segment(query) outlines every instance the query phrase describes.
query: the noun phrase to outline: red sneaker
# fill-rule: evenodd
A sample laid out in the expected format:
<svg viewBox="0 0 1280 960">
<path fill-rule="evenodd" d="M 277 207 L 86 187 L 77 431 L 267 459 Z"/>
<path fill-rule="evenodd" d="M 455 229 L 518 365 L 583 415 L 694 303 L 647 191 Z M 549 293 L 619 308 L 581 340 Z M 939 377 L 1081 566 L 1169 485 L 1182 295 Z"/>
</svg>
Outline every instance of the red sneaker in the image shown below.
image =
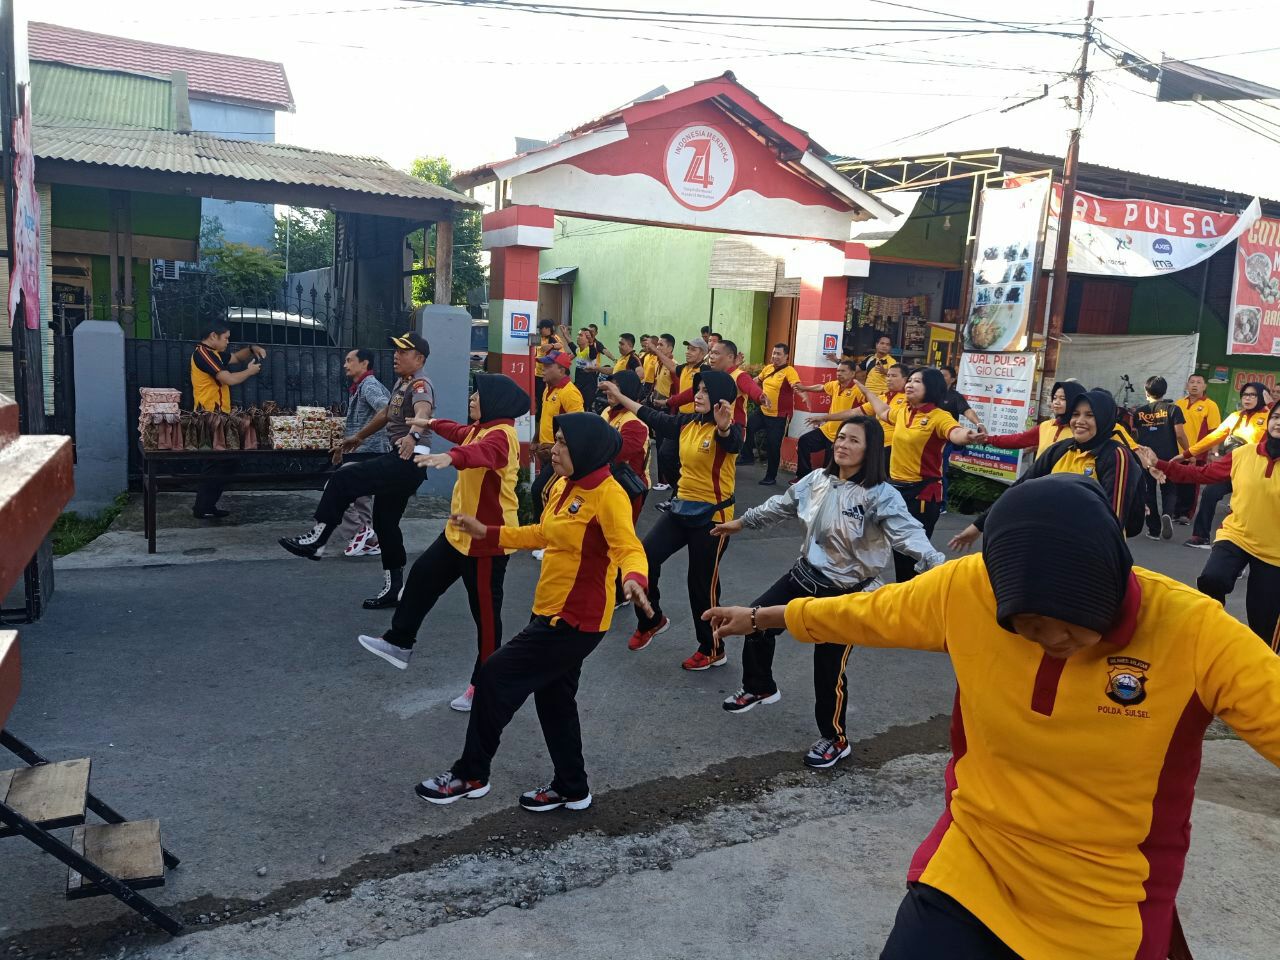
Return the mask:
<svg viewBox="0 0 1280 960">
<path fill-rule="evenodd" d="M 722 653 L 718 659 L 712 659 L 700 651 L 697 651 L 683 662 L 682 667 L 687 671 L 703 671 L 713 667 L 724 666 L 727 662 L 727 655 Z"/>
<path fill-rule="evenodd" d="M 664 616 L 658 625 L 648 630 L 637 629 L 628 640 L 628 649 L 632 651 L 639 651 L 648 645 L 654 637 L 667 631 L 671 625 L 668 618 Z"/>
</svg>

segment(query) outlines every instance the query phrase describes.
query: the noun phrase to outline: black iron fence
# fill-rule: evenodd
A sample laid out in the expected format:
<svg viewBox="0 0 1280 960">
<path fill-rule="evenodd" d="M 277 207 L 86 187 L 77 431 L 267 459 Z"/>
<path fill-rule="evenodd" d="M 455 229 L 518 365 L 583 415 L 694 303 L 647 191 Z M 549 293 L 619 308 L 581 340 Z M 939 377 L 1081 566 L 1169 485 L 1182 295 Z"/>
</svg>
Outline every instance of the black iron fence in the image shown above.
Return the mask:
<svg viewBox="0 0 1280 960">
<path fill-rule="evenodd" d="M 237 287 L 205 273 L 190 272 L 175 280 L 157 280 L 146 290 L 126 300 L 121 290 L 114 299 L 101 295 L 80 303 L 60 304 L 59 326 L 69 332 L 82 319 L 115 320 L 123 324 L 127 337 L 157 340 L 200 340 L 213 323 L 224 322 L 230 325 L 234 342 L 342 347 L 371 346 L 385 343 L 388 336 L 404 331 L 408 322 L 405 309 L 398 305 L 362 302 L 302 284 L 249 288 Z"/>
<path fill-rule="evenodd" d="M 300 405 L 345 408 L 349 395 L 349 383 L 342 368 L 347 348 L 334 346 L 268 343 L 266 359 L 259 374 L 231 388 L 232 407 L 241 409 L 273 401 L 282 408 L 292 408 Z M 126 339 L 125 344 L 125 382 L 130 476 L 140 476 L 141 464 L 137 441 L 137 424 L 140 387 L 168 387 L 182 390 L 182 409 L 192 409 L 193 403 L 190 371 L 191 357 L 199 341 L 160 339 L 150 340 Z M 394 383 L 393 363 L 394 349 L 375 349 L 374 369 L 379 379 L 390 388 Z M 232 350 L 242 345 L 243 341 L 232 340 Z"/>
</svg>

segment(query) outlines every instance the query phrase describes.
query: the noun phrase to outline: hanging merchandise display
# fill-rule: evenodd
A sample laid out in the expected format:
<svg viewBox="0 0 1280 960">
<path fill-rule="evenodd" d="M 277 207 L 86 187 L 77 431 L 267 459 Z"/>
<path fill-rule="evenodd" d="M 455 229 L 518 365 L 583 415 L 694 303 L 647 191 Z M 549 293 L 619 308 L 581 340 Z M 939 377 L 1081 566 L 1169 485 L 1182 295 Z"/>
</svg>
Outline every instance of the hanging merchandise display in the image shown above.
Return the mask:
<svg viewBox="0 0 1280 960">
<path fill-rule="evenodd" d="M 964 346 L 967 351 L 998 352 L 1024 349 L 1027 342 L 1028 323 L 1038 274 L 1039 250 L 1049 191 L 1049 179 L 1043 178 L 1001 188 L 988 187 L 982 190 L 967 317 L 964 327 Z"/>
<path fill-rule="evenodd" d="M 1260 218 L 1240 237 L 1238 241 L 1229 318 L 1227 352 L 1231 354 L 1280 356 L 1280 220 Z"/>
<path fill-rule="evenodd" d="M 884 330 L 904 320 L 927 323 L 930 313 L 931 299 L 929 295 L 920 295 L 904 297 L 890 297 L 858 292 L 849 297 L 850 311 L 857 326 Z"/>
<path fill-rule="evenodd" d="M 1077 191 L 1074 202 L 1068 258 L 1069 273 L 1109 276 L 1148 277 L 1179 271 L 1199 263 L 1241 235 L 1259 218 L 1262 209 L 1256 197 L 1242 213 L 1223 213 L 1142 199 L 1112 199 Z M 1045 269 L 1051 270 L 1061 203 L 1061 184 L 1054 184 L 1045 249 Z"/>
</svg>

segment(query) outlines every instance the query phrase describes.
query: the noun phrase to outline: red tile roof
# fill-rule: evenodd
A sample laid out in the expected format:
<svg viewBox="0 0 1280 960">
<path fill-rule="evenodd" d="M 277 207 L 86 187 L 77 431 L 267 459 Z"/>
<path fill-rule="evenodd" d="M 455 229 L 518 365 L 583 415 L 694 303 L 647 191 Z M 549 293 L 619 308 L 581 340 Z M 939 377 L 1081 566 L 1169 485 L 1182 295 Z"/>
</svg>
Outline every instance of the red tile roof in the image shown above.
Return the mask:
<svg viewBox="0 0 1280 960">
<path fill-rule="evenodd" d="M 245 103 L 293 111 L 294 102 L 284 68 L 281 63 L 154 43 L 95 33 L 48 23 L 30 22 L 28 31 L 30 59 L 90 68 L 109 69 L 166 77 L 175 70 L 187 73 L 189 95 L 195 99 L 209 99 Z"/>
</svg>

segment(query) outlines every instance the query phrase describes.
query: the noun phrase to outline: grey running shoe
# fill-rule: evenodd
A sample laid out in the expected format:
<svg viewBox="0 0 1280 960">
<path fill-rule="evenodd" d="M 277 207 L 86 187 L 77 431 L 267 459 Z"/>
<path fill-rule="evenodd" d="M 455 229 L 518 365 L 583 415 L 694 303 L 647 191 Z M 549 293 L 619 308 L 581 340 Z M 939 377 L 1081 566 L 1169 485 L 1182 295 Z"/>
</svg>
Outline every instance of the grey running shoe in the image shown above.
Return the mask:
<svg viewBox="0 0 1280 960">
<path fill-rule="evenodd" d="M 412 650 L 399 647 L 392 644 L 379 637 L 360 635 L 357 642 L 365 649 L 399 669 L 406 669 L 411 656 Z"/>
</svg>

